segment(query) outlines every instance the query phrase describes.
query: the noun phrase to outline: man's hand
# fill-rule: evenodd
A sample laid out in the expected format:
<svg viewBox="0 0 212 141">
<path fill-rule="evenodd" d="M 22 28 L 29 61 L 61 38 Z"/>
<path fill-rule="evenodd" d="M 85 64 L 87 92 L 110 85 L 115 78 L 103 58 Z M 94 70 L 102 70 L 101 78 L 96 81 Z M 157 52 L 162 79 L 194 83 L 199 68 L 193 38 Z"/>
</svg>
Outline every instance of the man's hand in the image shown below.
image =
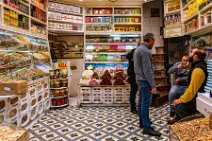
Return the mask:
<svg viewBox="0 0 212 141">
<path fill-rule="evenodd" d="M 178 85 L 180 80 L 178 78 L 175 80 L 175 84 Z"/>
<path fill-rule="evenodd" d="M 181 70 L 182 68 L 183 70 L 183 65 L 181 64 L 180 64 L 176 67 Z"/>
<path fill-rule="evenodd" d="M 179 99 L 177 99 L 173 101 L 173 105 L 174 109 L 177 105 L 181 104 L 180 103 Z"/>
<path fill-rule="evenodd" d="M 153 88 L 151 91 L 152 94 L 157 94 L 157 88 Z"/>
</svg>

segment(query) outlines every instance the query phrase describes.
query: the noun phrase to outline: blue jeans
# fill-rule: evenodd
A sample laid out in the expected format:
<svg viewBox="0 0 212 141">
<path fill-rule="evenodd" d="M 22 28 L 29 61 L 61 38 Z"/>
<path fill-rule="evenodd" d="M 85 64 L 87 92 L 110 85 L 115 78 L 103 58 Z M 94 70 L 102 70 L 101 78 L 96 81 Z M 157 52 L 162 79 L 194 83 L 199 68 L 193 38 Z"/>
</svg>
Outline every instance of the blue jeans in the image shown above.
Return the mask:
<svg viewBox="0 0 212 141">
<path fill-rule="evenodd" d="M 139 80 L 137 82 L 139 90 L 139 106 L 138 104 L 139 116 L 140 126 L 143 126 L 144 131 L 145 130 L 149 130 L 151 128 L 151 124 L 149 116 L 149 110 L 152 100 L 151 88 L 150 87 L 147 81 L 143 81 Z"/>
<path fill-rule="evenodd" d="M 184 95 L 185 90 L 186 92 L 187 86 L 173 85 L 170 90 L 169 94 L 169 98 L 170 110 L 170 117 L 174 117 L 175 115 L 175 110 L 173 106 L 172 105 L 172 104 L 175 99 L 179 99 L 180 98 L 183 93 Z"/>
<path fill-rule="evenodd" d="M 136 96 L 138 89 L 138 87 L 134 76 L 131 77 L 130 75 L 128 80 L 129 80 L 131 90 L 130 91 L 130 95 L 129 102 L 130 100 L 131 111 L 135 111 L 136 109 L 136 104 L 135 99 L 136 101 Z"/>
</svg>

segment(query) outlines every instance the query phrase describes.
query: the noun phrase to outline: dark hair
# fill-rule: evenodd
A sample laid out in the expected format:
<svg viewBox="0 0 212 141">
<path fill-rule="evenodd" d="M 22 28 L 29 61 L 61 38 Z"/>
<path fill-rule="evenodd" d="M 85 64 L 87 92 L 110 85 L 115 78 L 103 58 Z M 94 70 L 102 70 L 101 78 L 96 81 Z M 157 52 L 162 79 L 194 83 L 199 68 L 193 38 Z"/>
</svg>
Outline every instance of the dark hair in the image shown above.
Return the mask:
<svg viewBox="0 0 212 141">
<path fill-rule="evenodd" d="M 197 55 L 200 60 L 205 60 L 206 56 L 206 54 L 204 50 L 200 49 L 193 54 L 196 55 Z"/>
<path fill-rule="evenodd" d="M 189 55 L 187 53 L 182 56 L 183 57 L 189 57 Z"/>
<path fill-rule="evenodd" d="M 154 39 L 154 34 L 150 33 L 146 33 L 143 37 L 144 42 L 149 42 L 150 39 Z"/>
</svg>

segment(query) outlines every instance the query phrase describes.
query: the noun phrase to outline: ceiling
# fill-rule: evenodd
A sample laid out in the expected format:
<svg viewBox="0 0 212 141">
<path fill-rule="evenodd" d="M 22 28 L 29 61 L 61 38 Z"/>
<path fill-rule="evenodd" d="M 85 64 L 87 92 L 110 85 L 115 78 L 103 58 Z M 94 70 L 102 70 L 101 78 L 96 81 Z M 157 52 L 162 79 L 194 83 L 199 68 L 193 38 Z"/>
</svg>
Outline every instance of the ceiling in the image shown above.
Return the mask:
<svg viewBox="0 0 212 141">
<path fill-rule="evenodd" d="M 67 2 L 71 3 L 78 4 L 86 6 L 138 6 L 143 5 L 141 4 L 147 1 L 154 1 L 152 0 L 118 0 L 118 1 L 114 3 L 109 1 L 110 0 L 61 0 L 59 1 Z"/>
</svg>

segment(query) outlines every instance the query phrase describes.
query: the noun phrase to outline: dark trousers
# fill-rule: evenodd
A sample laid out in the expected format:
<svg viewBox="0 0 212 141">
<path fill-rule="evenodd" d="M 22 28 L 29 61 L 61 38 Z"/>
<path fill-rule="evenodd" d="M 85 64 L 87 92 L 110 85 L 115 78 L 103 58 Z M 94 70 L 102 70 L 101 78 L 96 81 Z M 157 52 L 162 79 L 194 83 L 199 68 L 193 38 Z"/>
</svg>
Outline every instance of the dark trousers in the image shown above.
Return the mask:
<svg viewBox="0 0 212 141">
<path fill-rule="evenodd" d="M 132 77 L 129 76 L 128 80 L 129 80 L 131 90 L 130 91 L 130 95 L 129 102 L 130 100 L 131 111 L 135 111 L 136 109 L 136 104 L 135 99 L 136 101 L 136 96 L 138 89 L 138 85 L 137 84 L 134 76 Z"/>
<path fill-rule="evenodd" d="M 143 126 L 144 131 L 145 130 L 149 130 L 151 127 L 151 123 L 149 115 L 149 111 L 152 100 L 152 98 L 151 89 L 148 83 L 149 82 L 143 81 L 138 80 L 137 82 L 139 90 L 139 106 L 138 104 L 139 116 L 140 126 Z"/>
<path fill-rule="evenodd" d="M 176 115 L 178 120 L 192 115 L 196 113 L 197 112 L 196 107 L 196 101 L 192 101 L 194 102 L 184 103 L 180 104 L 176 106 L 175 111 Z"/>
</svg>

